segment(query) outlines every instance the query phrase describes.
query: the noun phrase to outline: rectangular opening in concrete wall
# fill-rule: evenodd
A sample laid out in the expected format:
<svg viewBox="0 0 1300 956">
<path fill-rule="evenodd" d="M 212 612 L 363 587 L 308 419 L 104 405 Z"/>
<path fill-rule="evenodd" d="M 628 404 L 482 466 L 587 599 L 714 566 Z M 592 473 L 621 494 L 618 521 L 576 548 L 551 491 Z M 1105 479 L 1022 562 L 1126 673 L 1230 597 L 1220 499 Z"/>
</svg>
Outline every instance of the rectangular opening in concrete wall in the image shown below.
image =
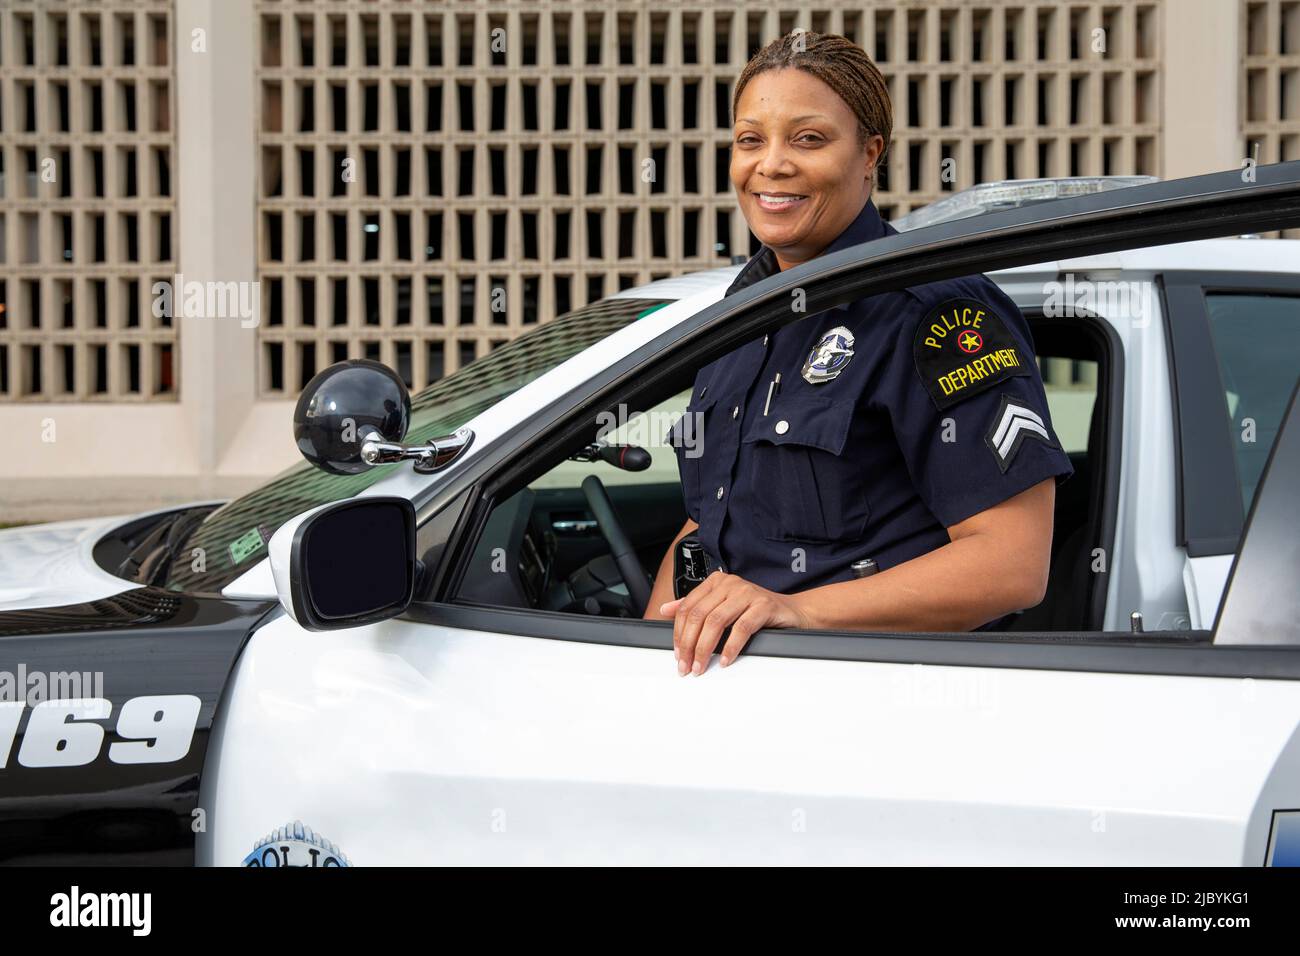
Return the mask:
<svg viewBox="0 0 1300 956">
<path fill-rule="evenodd" d="M 311 68 L 315 63 L 315 29 L 314 18 L 309 15 L 300 15 L 293 18 L 296 41 L 295 48 L 297 56 L 296 64 L 300 67 Z"/>
<path fill-rule="evenodd" d="M 1300 3 L 1295 0 L 1288 0 L 1280 5 L 1279 12 L 1280 25 L 1279 36 L 1280 45 L 1278 51 L 1283 56 L 1300 53 Z"/>
<path fill-rule="evenodd" d="M 553 276 L 554 282 L 554 295 L 555 315 L 560 316 L 564 315 L 572 310 L 572 277 L 568 275 L 557 274 Z"/>
<path fill-rule="evenodd" d="M 1245 42 L 1247 55 L 1263 55 L 1269 53 L 1273 44 L 1268 31 L 1269 9 L 1269 3 L 1248 3 L 1244 4 L 1245 12 L 1246 33 Z"/>
</svg>

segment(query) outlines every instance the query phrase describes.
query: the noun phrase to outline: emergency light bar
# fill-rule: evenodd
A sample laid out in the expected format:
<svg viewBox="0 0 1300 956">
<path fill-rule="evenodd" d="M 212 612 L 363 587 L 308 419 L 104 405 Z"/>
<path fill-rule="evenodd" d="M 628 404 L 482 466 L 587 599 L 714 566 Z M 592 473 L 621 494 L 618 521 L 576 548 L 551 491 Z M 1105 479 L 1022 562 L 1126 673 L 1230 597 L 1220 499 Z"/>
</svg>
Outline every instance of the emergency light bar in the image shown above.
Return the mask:
<svg viewBox="0 0 1300 956">
<path fill-rule="evenodd" d="M 901 232 L 1006 209 L 1160 181 L 1156 176 L 1101 176 L 997 181 L 978 185 L 936 201 L 891 221 L 891 225 Z"/>
</svg>

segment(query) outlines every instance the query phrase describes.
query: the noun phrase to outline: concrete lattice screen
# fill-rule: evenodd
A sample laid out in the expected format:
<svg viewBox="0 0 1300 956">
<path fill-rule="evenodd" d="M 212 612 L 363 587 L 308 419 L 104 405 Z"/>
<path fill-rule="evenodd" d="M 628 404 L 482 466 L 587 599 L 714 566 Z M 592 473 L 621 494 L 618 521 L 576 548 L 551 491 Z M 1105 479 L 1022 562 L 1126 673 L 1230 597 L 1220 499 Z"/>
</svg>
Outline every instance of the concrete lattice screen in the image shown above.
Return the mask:
<svg viewBox="0 0 1300 956">
<path fill-rule="evenodd" d="M 748 54 L 793 28 L 844 33 L 874 56 L 887 77 L 895 107 L 894 141 L 875 201 L 889 218 L 981 181 L 1044 176 L 1151 173 L 1167 178 L 1235 167 L 1256 151 L 1260 163 L 1300 158 L 1300 0 L 1082 0 L 1060 3 L 963 0 L 735 4 L 721 0 L 498 0 L 0 0 L 0 431 L 9 437 L 0 519 L 80 514 L 240 493 L 294 462 L 288 410 L 309 375 L 343 357 L 373 357 L 394 367 L 416 389 L 452 373 L 533 327 L 618 290 L 659 278 L 722 265 L 755 249 L 727 180 L 731 89 Z M 229 318 L 154 316 L 152 286 L 180 272 L 189 280 L 257 287 L 261 302 L 256 328 Z M 1052 384 L 1087 384 L 1076 368 L 1044 368 Z M 81 491 L 82 474 L 97 476 L 93 502 Z"/>
<path fill-rule="evenodd" d="M 1243 22 L 1240 32 L 1242 75 L 1239 91 L 1239 112 L 1242 134 L 1242 156 L 1256 158 L 1262 164 L 1300 159 L 1300 0 L 1253 0 L 1241 6 Z M 1300 230 L 1287 230 L 1287 238 L 1300 237 Z"/>
<path fill-rule="evenodd" d="M 612 291 L 667 275 L 716 266 L 756 248 L 735 206 L 727 173 L 733 81 L 751 51 L 795 27 L 845 33 L 871 52 L 886 72 L 895 104 L 896 135 L 877 201 L 888 217 L 977 182 L 1016 177 L 1158 172 L 1159 4 L 1089 3 L 1047 8 L 1029 4 L 822 4 L 751 11 L 720 2 L 673 6 L 511 2 L 481 5 L 346 2 L 299 6 L 277 0 L 259 0 L 259 275 L 267 286 L 268 319 L 261 331 L 259 389 L 265 395 L 294 394 L 316 369 L 345 356 L 367 356 L 391 364 L 416 386 L 434 380 L 531 326 Z M 338 174 L 348 161 L 357 180 L 344 186 Z M 1096 51 L 1093 30 L 1105 30 L 1105 55 Z"/>
<path fill-rule="evenodd" d="M 172 277 L 175 253 L 175 118 L 171 7 L 169 0 L 107 0 L 91 4 L 0 4 L 0 158 L 3 162 L 0 208 L 0 397 L 86 401 L 173 401 L 176 394 L 176 333 L 169 318 L 151 314 L 153 281 Z"/>
</svg>

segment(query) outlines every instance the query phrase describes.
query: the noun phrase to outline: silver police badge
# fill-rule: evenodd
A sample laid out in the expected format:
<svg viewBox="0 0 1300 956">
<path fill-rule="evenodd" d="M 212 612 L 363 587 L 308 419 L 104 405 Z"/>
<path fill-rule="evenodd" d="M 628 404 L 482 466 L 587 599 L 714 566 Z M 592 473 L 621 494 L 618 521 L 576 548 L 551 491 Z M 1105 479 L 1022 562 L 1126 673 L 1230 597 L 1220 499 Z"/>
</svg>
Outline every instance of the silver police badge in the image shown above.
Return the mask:
<svg viewBox="0 0 1300 956">
<path fill-rule="evenodd" d="M 820 384 L 836 378 L 844 369 L 853 355 L 854 335 L 844 326 L 837 326 L 824 334 L 810 353 L 802 368 L 802 377 L 811 384 Z"/>
<path fill-rule="evenodd" d="M 316 833 L 300 821 L 294 821 L 269 834 L 257 842 L 252 852 L 247 855 L 242 862 L 242 867 L 352 867 L 351 863 L 335 844 Z"/>
</svg>

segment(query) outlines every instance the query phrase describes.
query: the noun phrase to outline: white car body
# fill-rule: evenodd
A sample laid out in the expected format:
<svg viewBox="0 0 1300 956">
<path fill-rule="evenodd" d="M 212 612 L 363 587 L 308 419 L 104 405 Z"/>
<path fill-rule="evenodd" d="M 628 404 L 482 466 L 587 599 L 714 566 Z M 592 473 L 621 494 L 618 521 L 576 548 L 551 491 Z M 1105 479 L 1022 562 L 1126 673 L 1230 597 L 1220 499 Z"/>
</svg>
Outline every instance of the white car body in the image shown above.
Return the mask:
<svg viewBox="0 0 1300 956">
<path fill-rule="evenodd" d="M 216 808 L 198 849 L 201 863 L 239 864 L 262 832 L 298 818 L 330 837 L 358 864 L 501 863 L 646 863 L 1257 864 L 1265 858 L 1273 808 L 1300 794 L 1300 687 L 1293 682 L 1082 673 L 749 657 L 707 679 L 676 679 L 664 651 L 490 633 L 398 620 L 338 632 L 310 633 L 285 616 L 258 630 L 238 662 L 214 741 L 216 765 L 205 775 L 201 806 Z M 1134 609 L 1170 628 L 1211 627 L 1232 555 L 1191 558 L 1174 544 L 1172 409 L 1159 303 L 1152 312 L 1110 318 L 1125 347 L 1125 395 L 1120 515 L 1105 628 L 1124 631 Z M 527 412 L 561 396 L 585 373 L 614 361 L 722 296 L 734 268 L 621 293 L 644 298 L 688 296 L 619 332 L 528 385 L 470 423 L 477 436 L 466 461 Z M 1143 282 L 1170 268 L 1294 272 L 1297 243 L 1215 240 L 1003 271 L 992 276 L 1017 302 L 1042 301 L 1044 283 L 1066 272 Z M 403 472 L 368 493 L 410 495 L 416 476 Z M 227 591 L 268 593 L 265 571 L 256 568 Z M 1238 745 L 1249 725 L 1251 746 Z"/>
<path fill-rule="evenodd" d="M 129 516 L 111 516 L 16 527 L 0 531 L 0 604 L 0 610 L 14 610 L 77 604 L 104 599 L 138 586 L 106 571 L 93 557 L 94 546 L 108 533 L 127 522 L 181 510 L 175 506 Z M 219 504 L 224 502 L 204 501 L 179 508 Z"/>
<path fill-rule="evenodd" d="M 1180 678 L 748 657 L 699 679 L 678 679 L 665 651 L 492 634 L 395 621 L 340 632 L 309 633 L 282 617 L 257 632 L 241 659 L 213 745 L 220 763 L 206 773 L 199 805 L 214 808 L 200 843 L 199 862 L 238 865 L 262 834 L 288 820 L 303 820 L 338 844 L 355 864 L 977 864 L 1258 865 L 1264 858 L 1271 808 L 1300 790 L 1300 690 L 1293 682 Z M 1251 746 L 1239 746 L 1246 725 Z"/>
</svg>

